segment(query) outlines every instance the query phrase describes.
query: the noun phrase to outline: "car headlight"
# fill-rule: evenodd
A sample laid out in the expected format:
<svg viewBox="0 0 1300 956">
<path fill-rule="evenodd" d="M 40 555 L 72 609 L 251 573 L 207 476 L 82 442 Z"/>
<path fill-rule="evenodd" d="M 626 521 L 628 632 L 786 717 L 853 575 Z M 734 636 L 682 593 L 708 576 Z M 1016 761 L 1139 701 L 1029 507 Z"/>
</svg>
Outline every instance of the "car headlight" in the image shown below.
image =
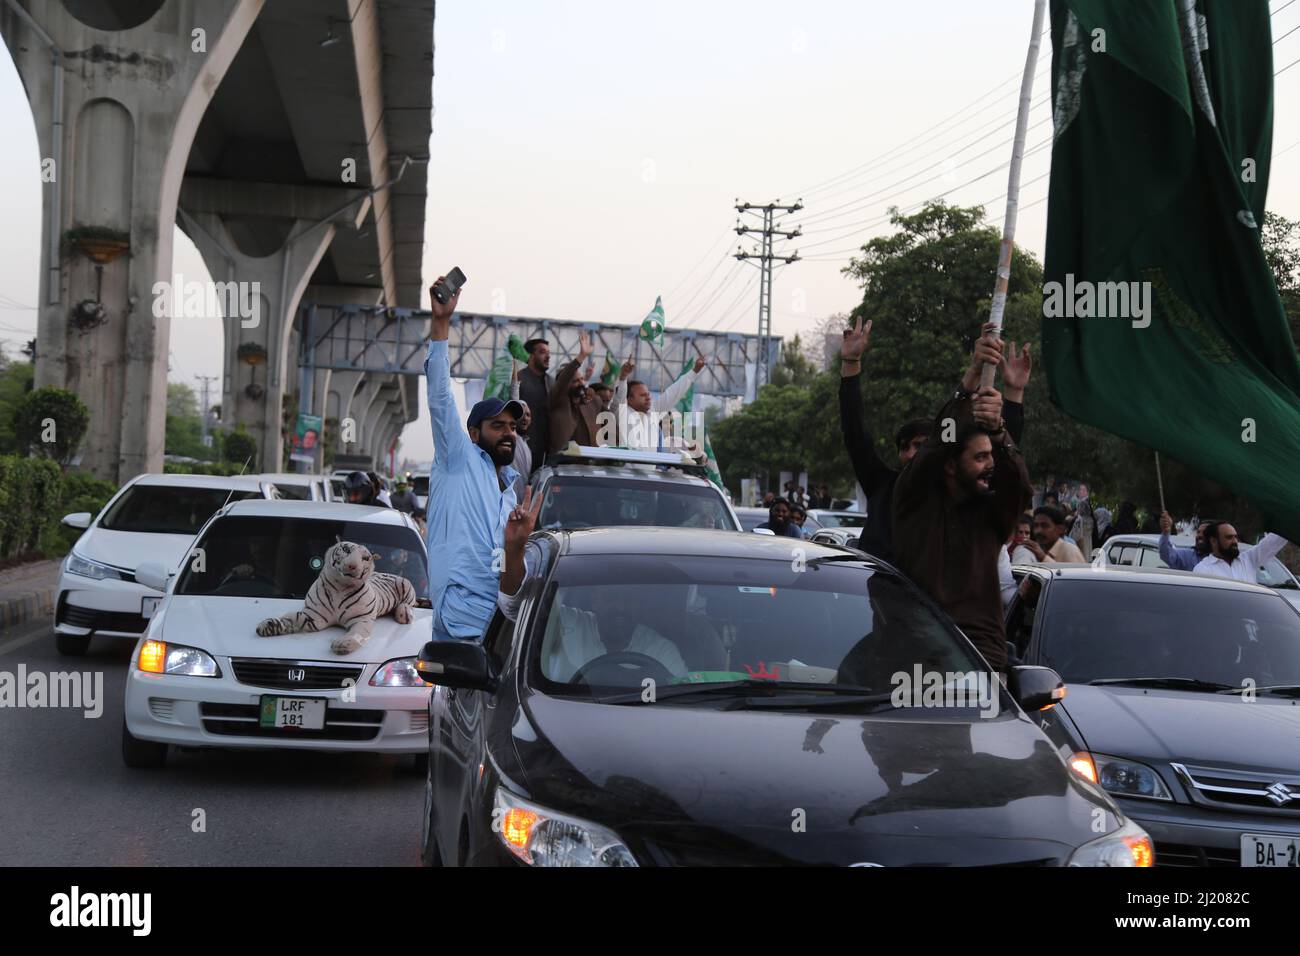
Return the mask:
<svg viewBox="0 0 1300 956">
<path fill-rule="evenodd" d="M 1081 752 L 1073 755 L 1070 761 L 1071 768 L 1093 783 L 1097 784 L 1110 793 L 1119 796 L 1161 800 L 1172 800 L 1172 795 L 1157 772 L 1152 768 L 1136 761 L 1100 754 Z"/>
<path fill-rule="evenodd" d="M 71 551 L 68 557 L 64 569 L 70 573 L 88 577 L 97 580 L 123 580 L 124 578 L 121 572 L 114 568 L 98 562 L 87 559 Z"/>
<path fill-rule="evenodd" d="M 173 644 L 151 639 L 145 641 L 141 647 L 138 659 L 138 669 L 150 673 L 182 676 L 221 677 L 220 671 L 214 658 L 206 652 L 196 648 Z"/>
<path fill-rule="evenodd" d="M 1152 867 L 1154 863 L 1154 852 L 1151 837 L 1139 826 L 1130 820 L 1118 829 L 1100 838 L 1084 844 L 1075 850 L 1069 859 L 1067 866 L 1078 867 Z"/>
<path fill-rule="evenodd" d="M 528 865 L 544 867 L 634 867 L 638 865 L 631 853 L 616 834 L 601 826 L 533 804 L 498 786 L 494 798 L 493 829 L 504 844 L 514 855 Z"/>
<path fill-rule="evenodd" d="M 389 687 L 426 687 L 433 686 L 423 679 L 416 666 L 416 657 L 391 660 L 382 665 L 369 680 L 370 686 Z"/>
</svg>

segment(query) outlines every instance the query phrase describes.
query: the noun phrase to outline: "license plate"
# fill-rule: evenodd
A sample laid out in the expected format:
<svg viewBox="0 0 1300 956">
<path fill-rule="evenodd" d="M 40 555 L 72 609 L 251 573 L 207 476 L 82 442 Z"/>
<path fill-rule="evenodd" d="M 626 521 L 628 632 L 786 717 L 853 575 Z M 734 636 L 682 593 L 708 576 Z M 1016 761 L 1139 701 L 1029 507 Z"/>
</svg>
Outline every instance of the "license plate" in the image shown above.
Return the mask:
<svg viewBox="0 0 1300 956">
<path fill-rule="evenodd" d="M 320 730 L 324 728 L 326 711 L 326 700 L 295 697 L 262 696 L 261 701 L 259 726 L 266 728 L 288 728 L 310 730 Z"/>
<path fill-rule="evenodd" d="M 1300 867 L 1300 837 L 1243 834 L 1240 839 L 1241 867 Z"/>
<path fill-rule="evenodd" d="M 162 599 L 161 597 L 157 597 L 143 596 L 142 601 L 141 615 L 145 620 L 150 619 L 156 611 L 158 606 Z"/>
</svg>

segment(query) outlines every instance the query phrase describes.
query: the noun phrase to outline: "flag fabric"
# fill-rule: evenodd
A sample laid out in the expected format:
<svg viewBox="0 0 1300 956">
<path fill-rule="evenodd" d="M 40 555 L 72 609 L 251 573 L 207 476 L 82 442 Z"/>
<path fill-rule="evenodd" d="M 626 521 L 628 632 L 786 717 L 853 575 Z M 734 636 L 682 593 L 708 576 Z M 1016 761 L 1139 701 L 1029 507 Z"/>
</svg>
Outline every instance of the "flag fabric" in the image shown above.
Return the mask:
<svg viewBox="0 0 1300 956">
<path fill-rule="evenodd" d="M 689 414 L 693 411 L 694 401 L 694 391 L 695 387 L 693 383 L 683 396 L 676 404 L 675 409 L 685 415 Z M 678 375 L 673 381 L 678 381 L 692 371 L 695 363 L 695 359 L 688 359 Z"/>
<path fill-rule="evenodd" d="M 1138 3 L 1103 0 L 1052 0 L 1054 135 L 1045 264 L 1043 351 L 1053 402 L 1073 417 L 1169 455 L 1253 501 L 1273 530 L 1300 541 L 1300 500 L 1294 485 L 1300 470 L 1300 363 L 1260 240 L 1272 145 L 1272 53 L 1269 12 L 1266 0 L 1148 0 Z"/>
<path fill-rule="evenodd" d="M 527 363 L 529 357 L 517 335 L 511 334 L 508 339 L 506 350 L 496 356 L 489 370 L 484 387 L 484 398 L 492 398 L 509 399 L 515 360 Z"/>
<path fill-rule="evenodd" d="M 656 298 L 655 306 L 642 321 L 638 335 L 640 339 L 658 347 L 662 346 L 663 342 L 664 320 L 664 312 L 662 304 L 662 296 Z"/>
<path fill-rule="evenodd" d="M 616 388 L 621 367 L 608 353 L 605 358 L 600 379 L 600 383 L 610 388 Z"/>
</svg>

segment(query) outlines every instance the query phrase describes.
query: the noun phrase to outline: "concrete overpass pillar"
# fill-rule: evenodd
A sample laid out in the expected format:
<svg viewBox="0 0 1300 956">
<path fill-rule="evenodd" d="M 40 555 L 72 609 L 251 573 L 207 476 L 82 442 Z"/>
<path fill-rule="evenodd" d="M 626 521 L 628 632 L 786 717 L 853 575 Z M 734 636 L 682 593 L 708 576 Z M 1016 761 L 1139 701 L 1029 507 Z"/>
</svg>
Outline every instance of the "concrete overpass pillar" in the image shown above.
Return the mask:
<svg viewBox="0 0 1300 956">
<path fill-rule="evenodd" d="M 265 471 L 282 471 L 288 450 L 283 434 L 285 398 L 298 388 L 298 355 L 293 348 L 295 318 L 304 289 L 338 229 L 333 221 L 292 220 L 285 241 L 275 253 L 261 257 L 243 254 L 219 213 L 200 211 L 186 213 L 186 221 L 193 225 L 188 231 L 213 275 L 224 274 L 250 292 L 260 306 L 254 317 L 227 316 L 225 320 L 225 373 L 223 377 L 223 418 L 243 426 L 258 442 L 258 469 Z M 240 348 L 260 347 L 265 354 L 254 364 L 239 355 Z"/>
<path fill-rule="evenodd" d="M 365 414 L 364 437 L 364 445 L 378 463 L 383 452 L 380 446 L 382 439 L 380 426 L 391 402 L 398 396 L 398 388 L 392 376 L 386 376 L 382 381 L 380 387 L 374 390 Z"/>
<path fill-rule="evenodd" d="M 261 9 L 265 0 L 157 0 L 126 7 L 125 21 L 107 4 L 68 3 L 64 0 L 19 0 L 18 5 L 0 4 L 0 29 L 21 77 L 35 121 L 44 175 L 40 298 L 35 386 L 56 386 L 74 391 L 91 410 L 90 426 L 82 450 L 81 466 L 112 482 L 162 468 L 171 310 L 170 297 L 156 294 L 157 283 L 172 283 L 172 242 L 177 200 L 191 144 L 207 105 Z"/>
<path fill-rule="evenodd" d="M 337 419 L 338 425 L 334 433 L 334 452 L 347 454 L 357 452 L 355 420 L 351 443 L 345 442 L 345 420 L 351 416 L 351 410 L 355 396 L 364 383 L 365 372 L 344 370 L 334 370 L 330 378 L 327 395 L 326 416 Z"/>
</svg>

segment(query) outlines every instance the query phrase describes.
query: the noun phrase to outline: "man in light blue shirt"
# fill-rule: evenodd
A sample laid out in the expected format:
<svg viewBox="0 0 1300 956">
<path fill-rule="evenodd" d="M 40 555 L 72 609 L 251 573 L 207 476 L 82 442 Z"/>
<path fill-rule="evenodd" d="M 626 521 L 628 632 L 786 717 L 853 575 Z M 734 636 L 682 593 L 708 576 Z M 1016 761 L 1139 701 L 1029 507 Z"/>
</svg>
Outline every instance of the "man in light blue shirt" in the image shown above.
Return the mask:
<svg viewBox="0 0 1300 956">
<path fill-rule="evenodd" d="M 1161 535 L 1158 546 L 1160 559 L 1171 569 L 1187 571 L 1192 571 L 1202 559 L 1209 554 L 1209 548 L 1205 541 L 1205 528 L 1213 522 L 1201 521 L 1197 528 L 1194 549 L 1174 546 L 1169 535 L 1173 529 L 1173 520 L 1166 510 L 1160 517 Z"/>
<path fill-rule="evenodd" d="M 450 318 L 458 301 L 458 292 L 444 305 L 433 298 L 430 336 L 425 371 L 435 452 L 426 507 L 428 531 L 429 593 L 434 612 L 433 640 L 478 640 L 490 621 L 497 598 L 506 523 L 517 502 L 512 485 L 518 474 L 512 466 L 517 441 L 515 424 L 524 411 L 518 402 L 487 399 L 474 405 L 462 429 L 452 396 L 448 344 Z"/>
</svg>

